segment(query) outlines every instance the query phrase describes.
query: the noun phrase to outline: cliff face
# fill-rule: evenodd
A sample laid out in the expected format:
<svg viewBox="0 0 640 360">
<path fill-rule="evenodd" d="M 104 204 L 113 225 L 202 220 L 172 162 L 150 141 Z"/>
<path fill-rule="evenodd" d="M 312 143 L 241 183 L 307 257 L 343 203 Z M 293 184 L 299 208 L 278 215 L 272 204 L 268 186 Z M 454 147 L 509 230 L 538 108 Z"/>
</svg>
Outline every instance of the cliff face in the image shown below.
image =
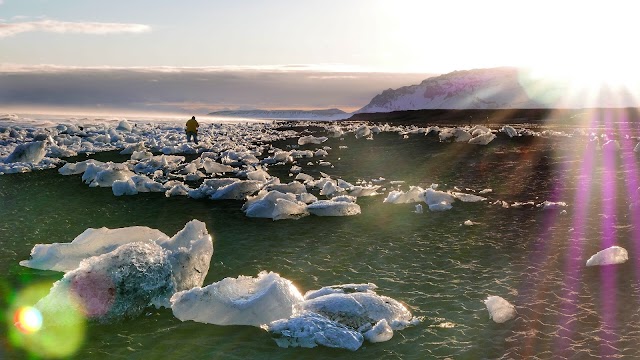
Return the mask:
<svg viewBox="0 0 640 360">
<path fill-rule="evenodd" d="M 484 109 L 517 108 L 540 108 L 542 105 L 530 99 L 526 92 L 519 83 L 518 72 L 515 68 L 494 68 L 490 69 L 483 69 L 458 71 L 427 79 L 418 85 L 406 86 L 395 90 L 389 89 L 374 97 L 369 104 L 360 109 L 355 113 L 370 113 L 406 110 L 437 109 Z"/>
</svg>

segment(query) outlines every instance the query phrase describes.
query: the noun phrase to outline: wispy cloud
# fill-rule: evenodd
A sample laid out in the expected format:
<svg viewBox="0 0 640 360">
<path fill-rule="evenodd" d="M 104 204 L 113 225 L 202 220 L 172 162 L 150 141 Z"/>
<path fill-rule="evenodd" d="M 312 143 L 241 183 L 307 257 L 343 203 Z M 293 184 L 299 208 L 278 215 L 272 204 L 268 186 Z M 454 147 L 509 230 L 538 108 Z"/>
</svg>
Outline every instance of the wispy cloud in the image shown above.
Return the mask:
<svg viewBox="0 0 640 360">
<path fill-rule="evenodd" d="M 14 36 L 21 33 L 38 31 L 42 32 L 65 33 L 92 34 L 103 35 L 108 34 L 131 33 L 139 33 L 151 31 L 151 26 L 140 24 L 112 23 L 88 22 L 67 22 L 52 20 L 42 20 L 40 21 L 9 23 L 0 23 L 0 38 Z"/>
</svg>

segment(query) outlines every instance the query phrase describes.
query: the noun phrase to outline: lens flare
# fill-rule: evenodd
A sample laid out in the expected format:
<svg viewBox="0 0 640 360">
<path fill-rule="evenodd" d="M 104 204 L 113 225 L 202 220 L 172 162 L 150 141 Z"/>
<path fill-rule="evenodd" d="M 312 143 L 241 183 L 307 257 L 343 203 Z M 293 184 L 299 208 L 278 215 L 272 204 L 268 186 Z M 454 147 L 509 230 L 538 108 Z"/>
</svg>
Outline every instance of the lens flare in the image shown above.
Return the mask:
<svg viewBox="0 0 640 360">
<path fill-rule="evenodd" d="M 25 334 L 31 334 L 36 332 L 41 329 L 43 320 L 42 315 L 39 310 L 33 307 L 27 306 L 23 306 L 16 311 L 14 315 L 14 324 L 16 328 Z"/>
<path fill-rule="evenodd" d="M 67 358 L 75 354 L 83 344 L 86 334 L 86 321 L 84 315 L 71 303 L 72 299 L 59 298 L 55 301 L 56 306 L 40 307 L 39 301 L 49 295 L 51 283 L 44 283 L 40 284 L 33 284 L 17 292 L 15 297 L 9 306 L 6 318 L 14 321 L 7 321 L 7 337 L 12 347 L 24 349 L 32 356 L 40 358 Z"/>
</svg>

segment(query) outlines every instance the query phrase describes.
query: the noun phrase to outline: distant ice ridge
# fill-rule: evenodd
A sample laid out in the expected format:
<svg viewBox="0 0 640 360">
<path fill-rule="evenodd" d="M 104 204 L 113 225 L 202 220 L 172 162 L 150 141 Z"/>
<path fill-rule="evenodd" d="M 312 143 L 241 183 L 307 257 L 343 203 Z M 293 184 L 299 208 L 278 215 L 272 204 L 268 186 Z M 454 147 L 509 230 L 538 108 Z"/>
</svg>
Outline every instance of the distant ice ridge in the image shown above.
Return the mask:
<svg viewBox="0 0 640 360">
<path fill-rule="evenodd" d="M 36 304 L 42 311 L 55 312 L 57 307 L 68 306 L 81 310 L 88 318 L 106 322 L 139 315 L 146 306 L 151 305 L 169 307 L 169 300 L 173 293 L 202 285 L 208 271 L 213 251 L 212 240 L 206 229 L 205 223 L 192 219 L 184 228 L 171 238 L 157 230 L 139 226 L 119 229 L 89 229 L 68 244 L 37 244 L 32 251 L 32 259 L 20 262 L 21 265 L 48 270 L 66 271 L 63 279 L 55 283 L 49 295 Z M 78 297 L 80 302 L 71 301 L 70 297 Z"/>
<path fill-rule="evenodd" d="M 304 298 L 291 282 L 272 272 L 261 272 L 256 278 L 241 276 L 237 278 L 227 278 L 202 288 L 196 288 L 174 294 L 171 299 L 172 310 L 175 316 L 183 321 L 187 320 L 222 325 L 245 325 L 260 326 L 271 333 L 279 346 L 284 347 L 294 346 L 313 347 L 318 345 L 353 350 L 357 350 L 365 339 L 374 342 L 386 341 L 392 338 L 393 330 L 400 330 L 419 322 L 403 305 L 393 299 L 375 294 L 375 284 L 349 284 L 328 287 L 306 293 Z"/>
</svg>

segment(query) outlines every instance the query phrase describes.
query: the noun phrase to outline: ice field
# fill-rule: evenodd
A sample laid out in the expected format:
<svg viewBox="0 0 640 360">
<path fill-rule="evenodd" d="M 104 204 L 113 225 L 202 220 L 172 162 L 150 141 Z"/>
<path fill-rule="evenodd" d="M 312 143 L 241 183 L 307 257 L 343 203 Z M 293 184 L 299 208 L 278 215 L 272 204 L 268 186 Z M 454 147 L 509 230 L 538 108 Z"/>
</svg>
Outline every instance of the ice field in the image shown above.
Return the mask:
<svg viewBox="0 0 640 360">
<path fill-rule="evenodd" d="M 599 118 L 580 128 L 554 128 L 501 125 L 454 127 L 377 125 L 346 122 L 201 121 L 198 146 L 186 142 L 181 121 L 152 119 L 32 118 L 0 114 L 0 265 L 5 342 L 0 352 L 3 358 L 27 358 L 29 354 L 85 359 L 111 357 L 136 358 L 351 358 L 355 356 L 377 358 L 585 358 L 617 355 L 639 357 L 640 305 L 640 203 L 637 143 L 639 130 L 624 122 L 603 123 Z M 59 346 L 61 333 L 69 347 Z"/>
</svg>

